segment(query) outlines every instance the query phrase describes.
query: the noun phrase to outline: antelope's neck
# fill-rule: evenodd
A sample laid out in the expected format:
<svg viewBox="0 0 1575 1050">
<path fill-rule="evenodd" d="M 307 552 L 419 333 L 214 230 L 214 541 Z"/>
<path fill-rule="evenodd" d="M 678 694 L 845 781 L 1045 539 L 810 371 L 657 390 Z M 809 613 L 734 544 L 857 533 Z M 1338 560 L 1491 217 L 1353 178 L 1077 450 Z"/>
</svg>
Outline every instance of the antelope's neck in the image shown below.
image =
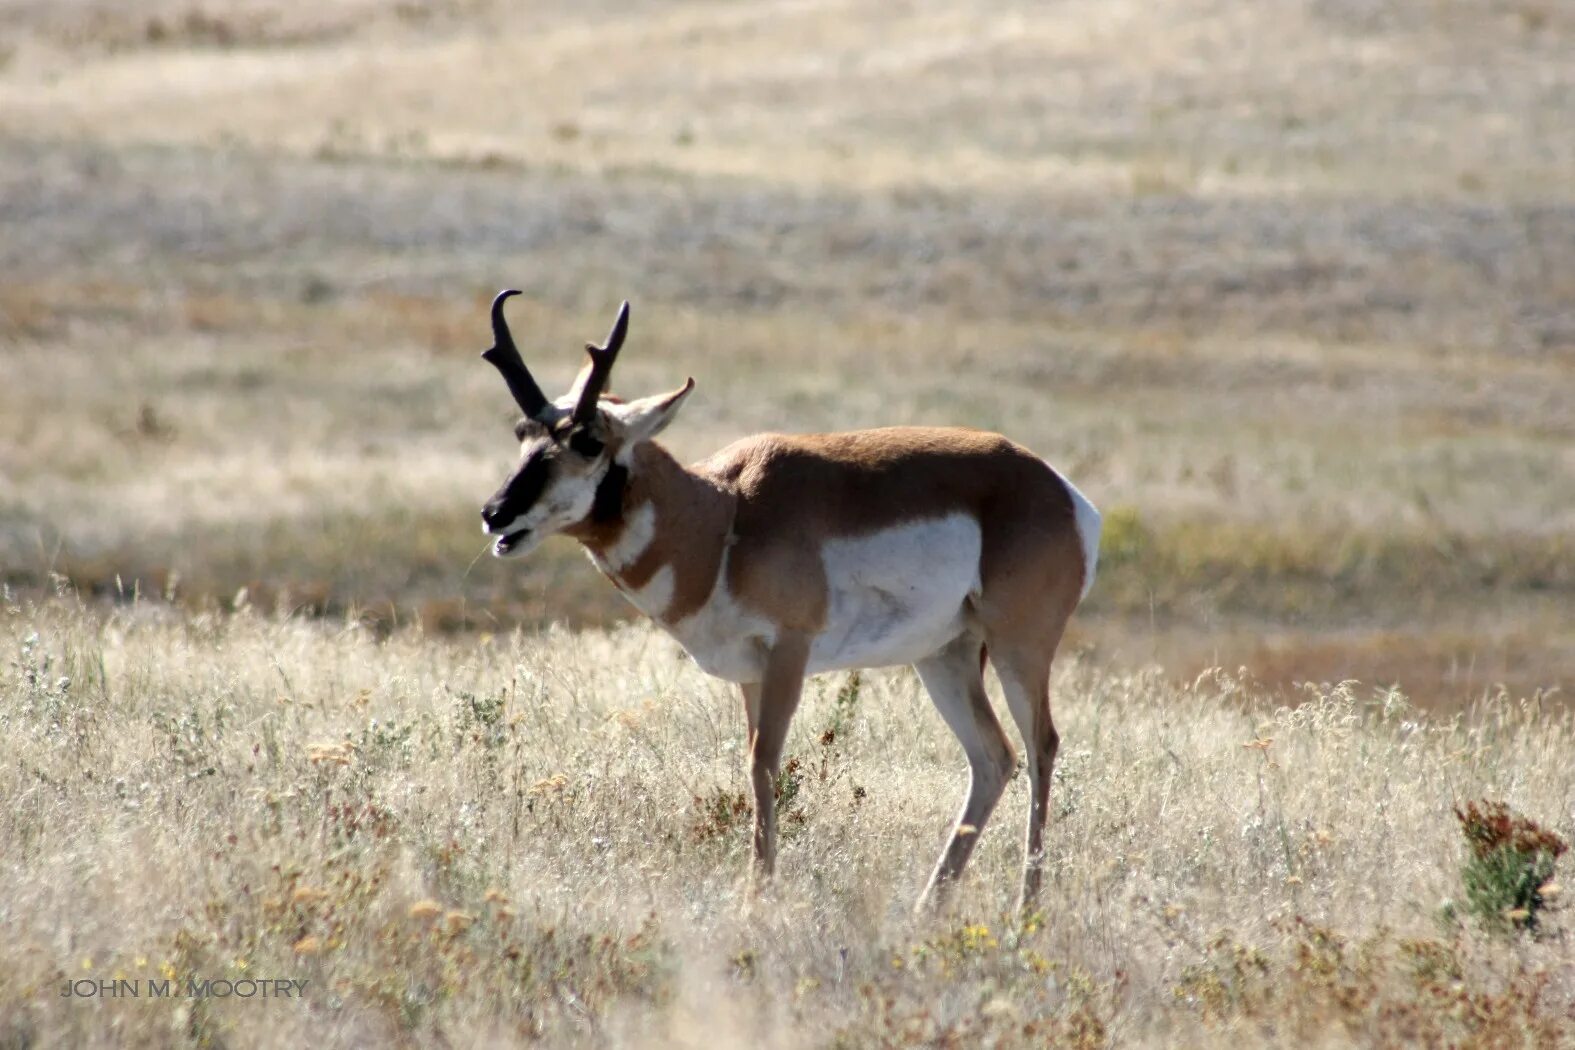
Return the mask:
<svg viewBox="0 0 1575 1050">
<path fill-rule="evenodd" d="M 572 530 L 597 566 L 639 610 L 666 626 L 682 621 L 704 605 L 716 583 L 734 510 L 734 497 L 704 477 L 689 472 L 655 443 L 643 443 L 635 452 L 625 480 L 622 501 L 600 517 Z"/>
</svg>

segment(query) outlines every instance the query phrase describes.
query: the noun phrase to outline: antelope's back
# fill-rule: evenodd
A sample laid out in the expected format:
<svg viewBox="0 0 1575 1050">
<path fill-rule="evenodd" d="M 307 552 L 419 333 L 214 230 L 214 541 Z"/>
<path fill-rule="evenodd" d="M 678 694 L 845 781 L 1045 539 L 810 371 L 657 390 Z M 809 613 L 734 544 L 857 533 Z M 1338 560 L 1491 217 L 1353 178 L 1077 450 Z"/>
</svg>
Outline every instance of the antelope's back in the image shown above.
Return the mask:
<svg viewBox="0 0 1575 1050">
<path fill-rule="evenodd" d="M 1058 522 L 1073 528 L 1075 515 L 1070 486 L 1040 458 L 999 434 L 964 428 L 892 427 L 839 433 L 798 435 L 763 434 L 743 439 L 694 466 L 737 494 L 739 501 L 737 531 L 741 534 L 761 528 L 783 528 L 788 522 L 817 536 L 850 536 L 881 530 L 899 524 L 957 513 L 970 514 L 987 529 L 992 520 L 1032 521 L 1051 528 Z"/>
</svg>

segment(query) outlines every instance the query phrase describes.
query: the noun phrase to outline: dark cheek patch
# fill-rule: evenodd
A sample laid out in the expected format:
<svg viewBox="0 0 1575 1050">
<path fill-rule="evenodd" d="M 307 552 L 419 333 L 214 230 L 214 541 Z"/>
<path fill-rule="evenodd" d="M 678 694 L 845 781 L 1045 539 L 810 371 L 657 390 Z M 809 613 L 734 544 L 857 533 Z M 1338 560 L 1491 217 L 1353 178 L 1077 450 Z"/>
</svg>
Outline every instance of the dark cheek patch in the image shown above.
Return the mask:
<svg viewBox="0 0 1575 1050">
<path fill-rule="evenodd" d="M 597 524 L 606 524 L 619 520 L 622 515 L 624 493 L 627 480 L 627 468 L 614 462 L 598 486 L 595 495 L 590 519 Z"/>
</svg>

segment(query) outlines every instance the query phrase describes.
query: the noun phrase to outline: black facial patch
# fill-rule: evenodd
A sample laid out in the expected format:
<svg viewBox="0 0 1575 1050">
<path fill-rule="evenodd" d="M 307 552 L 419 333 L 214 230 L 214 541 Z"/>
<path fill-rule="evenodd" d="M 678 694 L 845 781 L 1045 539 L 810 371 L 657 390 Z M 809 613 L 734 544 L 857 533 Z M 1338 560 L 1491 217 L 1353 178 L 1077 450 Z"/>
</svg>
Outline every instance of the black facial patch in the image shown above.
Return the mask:
<svg viewBox="0 0 1575 1050">
<path fill-rule="evenodd" d="M 593 458 L 601 454 L 605 446 L 603 442 L 588 430 L 580 429 L 571 433 L 568 442 L 569 447 L 575 452 L 587 458 Z"/>
<path fill-rule="evenodd" d="M 528 511 L 540 496 L 546 486 L 551 469 L 546 457 L 537 455 L 530 458 L 509 480 L 487 505 L 489 515 L 502 526 Z"/>
<path fill-rule="evenodd" d="M 599 484 L 595 493 L 591 516 L 592 521 L 600 524 L 615 521 L 621 517 L 628 472 L 626 467 L 617 463 L 613 463 Z"/>
</svg>

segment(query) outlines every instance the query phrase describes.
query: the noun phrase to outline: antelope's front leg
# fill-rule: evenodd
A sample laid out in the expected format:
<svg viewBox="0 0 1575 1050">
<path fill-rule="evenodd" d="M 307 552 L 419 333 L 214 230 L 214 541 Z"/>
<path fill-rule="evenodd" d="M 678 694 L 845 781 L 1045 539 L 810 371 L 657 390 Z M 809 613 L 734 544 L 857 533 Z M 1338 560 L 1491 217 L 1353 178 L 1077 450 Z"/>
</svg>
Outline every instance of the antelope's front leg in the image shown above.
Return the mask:
<svg viewBox="0 0 1575 1050">
<path fill-rule="evenodd" d="M 753 843 L 755 866 L 758 876 L 769 877 L 774 870 L 776 847 L 776 820 L 775 787 L 788 728 L 801 696 L 804 673 L 809 653 L 809 636 L 785 632 L 769 650 L 762 682 L 743 684 L 749 735 L 749 769 L 754 802 Z"/>
</svg>

